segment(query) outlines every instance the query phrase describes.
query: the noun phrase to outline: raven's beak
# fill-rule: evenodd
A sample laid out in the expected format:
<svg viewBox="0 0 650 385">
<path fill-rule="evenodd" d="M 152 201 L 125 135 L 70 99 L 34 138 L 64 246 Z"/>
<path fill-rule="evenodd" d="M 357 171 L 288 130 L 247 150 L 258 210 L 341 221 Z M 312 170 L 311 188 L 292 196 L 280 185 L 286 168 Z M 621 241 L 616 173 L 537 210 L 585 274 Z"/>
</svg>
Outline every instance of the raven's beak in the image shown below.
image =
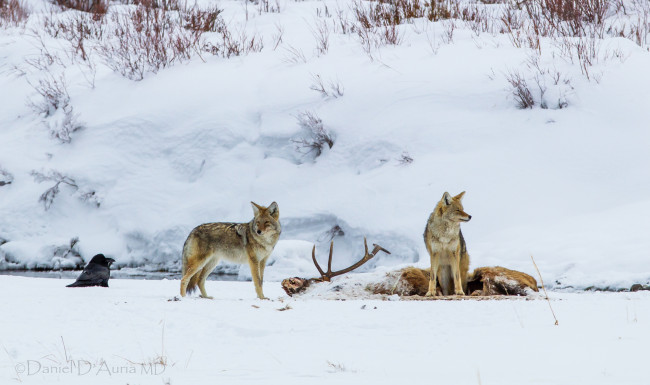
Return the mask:
<svg viewBox="0 0 650 385">
<path fill-rule="evenodd" d="M 111 264 L 115 262 L 115 260 L 111 258 L 106 258 L 106 260 L 108 264 L 109 268 L 111 265 Z"/>
</svg>

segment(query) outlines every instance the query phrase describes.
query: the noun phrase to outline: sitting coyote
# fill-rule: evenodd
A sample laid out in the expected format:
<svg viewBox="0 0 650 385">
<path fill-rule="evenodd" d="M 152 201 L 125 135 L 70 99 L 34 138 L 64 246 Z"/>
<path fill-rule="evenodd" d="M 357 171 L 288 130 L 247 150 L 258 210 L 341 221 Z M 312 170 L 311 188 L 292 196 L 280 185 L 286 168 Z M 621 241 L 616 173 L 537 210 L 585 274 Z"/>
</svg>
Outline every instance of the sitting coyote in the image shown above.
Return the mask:
<svg viewBox="0 0 650 385">
<path fill-rule="evenodd" d="M 205 288 L 205 280 L 221 259 L 234 263 L 243 264 L 247 262 L 250 267 L 257 297 L 261 299 L 268 299 L 263 295 L 262 285 L 266 262 L 278 240 L 281 232 L 278 204 L 274 202 L 267 208 L 251 202 L 254 213 L 254 219 L 248 223 L 209 223 L 200 225 L 192 230 L 183 246 L 182 265 L 182 275 L 180 291 L 182 297 L 196 289 L 197 285 L 201 293 L 201 297 L 212 299 L 207 294 Z"/>
<path fill-rule="evenodd" d="M 429 287 L 426 296 L 436 296 L 436 285 L 439 280 L 443 295 L 464 295 L 467 290 L 467 278 L 469 267 L 469 256 L 467 252 L 466 244 L 460 229 L 460 222 L 468 222 L 472 217 L 464 211 L 462 202 L 465 191 L 453 197 L 446 191 L 428 219 L 424 234 L 424 241 L 431 260 L 431 272 L 429 280 Z"/>
</svg>

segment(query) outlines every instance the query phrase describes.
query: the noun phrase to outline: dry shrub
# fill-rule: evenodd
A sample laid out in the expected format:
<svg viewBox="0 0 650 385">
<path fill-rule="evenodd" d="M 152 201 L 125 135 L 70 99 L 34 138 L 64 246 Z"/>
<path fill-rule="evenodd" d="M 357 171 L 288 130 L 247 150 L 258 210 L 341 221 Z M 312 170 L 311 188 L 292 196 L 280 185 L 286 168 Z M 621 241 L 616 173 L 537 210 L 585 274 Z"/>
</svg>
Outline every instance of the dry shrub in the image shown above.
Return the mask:
<svg viewBox="0 0 650 385">
<path fill-rule="evenodd" d="M 92 50 L 93 42 L 103 40 L 106 29 L 106 24 L 103 17 L 98 17 L 94 14 L 84 13 L 76 13 L 62 18 L 58 18 L 53 15 L 45 16 L 42 23 L 43 29 L 46 33 L 53 37 L 61 37 L 69 43 L 72 51 L 70 57 L 73 58 L 77 57 L 84 61 L 88 61 Z M 41 40 L 41 51 L 47 51 L 45 45 Z M 38 35 L 38 31 L 34 30 L 34 35 Z"/>
<path fill-rule="evenodd" d="M 249 36 L 243 31 L 231 32 L 221 16 L 222 10 L 215 6 L 201 8 L 197 6 L 189 7 L 180 4 L 178 0 L 123 0 L 122 2 L 133 6 L 111 12 L 103 19 L 83 13 L 63 16 L 53 15 L 44 18 L 43 26 L 46 32 L 53 37 L 62 37 L 71 44 L 72 58 L 79 57 L 86 62 L 93 50 L 109 68 L 132 80 L 142 80 L 146 73 L 154 73 L 175 63 L 189 60 L 194 55 L 206 51 L 226 57 L 236 56 L 259 51 L 263 48 L 263 42 L 258 35 Z M 206 42 L 202 35 L 208 32 L 218 32 L 217 43 Z"/>
<path fill-rule="evenodd" d="M 344 89 L 341 83 L 337 81 L 330 80 L 327 85 L 319 74 L 315 74 L 317 75 L 312 75 L 312 84 L 309 88 L 319 93 L 324 97 L 327 98 L 338 98 L 344 96 Z"/>
<path fill-rule="evenodd" d="M 219 34 L 219 40 L 215 42 L 211 42 L 207 43 L 203 46 L 203 50 L 216 56 L 220 56 L 224 58 L 246 55 L 250 53 L 259 52 L 263 49 L 264 46 L 262 37 L 256 33 L 251 36 L 250 37 L 244 29 L 231 31 L 225 23 L 221 23 L 217 30 Z"/>
<path fill-rule="evenodd" d="M 524 76 L 518 72 L 511 72 L 506 75 L 506 78 L 511 87 L 511 91 L 515 99 L 518 108 L 525 109 L 532 108 L 535 104 L 533 96 L 529 86 Z"/>
<path fill-rule="evenodd" d="M 109 5 L 107 0 L 54 0 L 54 3 L 63 9 L 72 9 L 97 15 L 104 15 L 107 13 Z"/>
<path fill-rule="evenodd" d="M 543 109 L 562 109 L 568 107 L 567 94 L 571 93 L 573 89 L 570 77 L 563 74 L 554 67 L 549 67 L 542 64 L 540 55 L 534 54 L 530 54 L 521 71 L 511 71 L 506 74 L 506 79 L 510 85 L 510 89 L 518 108 L 523 109 L 532 108 L 538 105 Z"/>
<path fill-rule="evenodd" d="M 642 38 L 633 32 L 641 28 L 650 33 L 650 1 L 641 0 L 645 4 L 636 15 L 644 15 L 643 8 L 647 8 L 645 22 L 626 24 L 635 18 L 626 14 L 625 4 L 636 4 L 639 0 L 619 1 L 616 5 L 613 0 L 529 0 L 520 3 L 512 2 L 506 5 L 500 18 L 502 32 L 507 34 L 514 46 L 522 48 L 532 48 L 539 54 L 542 50 L 541 40 L 545 38 L 557 47 L 557 53 L 566 60 L 577 65 L 586 79 L 599 81 L 598 75 L 592 73 L 592 68 L 603 56 L 600 51 L 602 40 L 607 36 L 625 36 L 642 45 L 647 33 L 641 33 Z M 630 28 L 633 24 L 638 28 Z"/>
<path fill-rule="evenodd" d="M 372 50 L 385 45 L 396 45 L 402 43 L 402 37 L 398 25 L 406 23 L 413 23 L 415 19 L 425 18 L 431 21 L 450 21 L 445 26 L 452 26 L 446 40 L 451 43 L 455 25 L 454 20 L 459 20 L 463 22 L 478 35 L 485 32 L 494 33 L 498 31 L 498 17 L 493 9 L 488 9 L 484 6 L 456 0 L 381 0 L 374 2 L 362 2 L 358 0 L 352 3 L 351 9 L 355 19 L 352 23 L 339 14 L 339 22 L 334 24 L 336 29 L 346 33 L 350 31 L 357 34 L 364 50 L 372 59 Z"/>
<path fill-rule="evenodd" d="M 609 32 L 614 36 L 618 36 L 627 38 L 633 41 L 641 47 L 646 47 L 650 52 L 650 1 L 646 0 L 631 0 L 627 1 L 621 0 L 616 1 L 616 12 L 627 16 L 625 19 L 621 18 L 619 23 L 614 23 L 610 28 Z"/>
<path fill-rule="evenodd" d="M 185 15 L 186 29 L 179 19 L 179 13 L 166 10 L 164 6 L 157 7 L 140 5 L 123 13 L 114 13 L 110 14 L 111 22 L 107 27 L 108 38 L 99 41 L 98 50 L 105 63 L 113 70 L 132 80 L 141 80 L 148 71 L 154 73 L 177 62 L 189 60 L 194 52 L 198 52 L 201 46 L 201 36 L 206 28 L 214 28 L 214 22 L 212 15 L 216 18 L 220 11 L 215 9 L 213 14 L 207 12 L 189 12 Z"/>
<path fill-rule="evenodd" d="M 162 9 L 166 11 L 180 11 L 186 8 L 177 0 L 120 0 L 120 3 L 128 5 L 134 5 L 143 6 L 149 8 Z"/>
<path fill-rule="evenodd" d="M 313 155 L 314 159 L 321 155 L 326 145 L 331 149 L 334 144 L 334 136 L 325 128 L 321 118 L 311 112 L 303 112 L 297 116 L 298 123 L 305 133 L 305 136 L 293 140 L 298 150 L 306 155 L 311 154 Z"/>
<path fill-rule="evenodd" d="M 258 14 L 260 15 L 263 13 L 279 13 L 281 12 L 281 8 L 279 2 L 275 0 L 273 4 L 268 0 L 258 0 L 256 2 L 258 6 Z"/>
<path fill-rule="evenodd" d="M 379 3 L 367 5 L 360 1 L 355 1 L 352 6 L 353 13 L 357 22 L 353 24 L 352 30 L 356 32 L 364 52 L 372 59 L 374 50 L 385 45 L 399 45 L 402 41 L 402 37 L 398 28 L 404 19 L 400 10 L 394 4 L 388 3 Z"/>
<path fill-rule="evenodd" d="M 7 185 L 12 184 L 14 177 L 12 174 L 0 166 L 0 187 Z M 2 243 L 2 238 L 0 238 L 0 246 Z"/>
<path fill-rule="evenodd" d="M 215 6 L 205 9 L 203 9 L 196 7 L 191 8 L 182 14 L 185 28 L 189 29 L 196 32 L 215 32 L 222 28 L 224 28 L 223 21 L 220 17 L 222 10 Z"/>
<path fill-rule="evenodd" d="M 24 23 L 28 19 L 30 12 L 29 8 L 25 4 L 25 3 L 19 0 L 0 0 L 0 27 L 18 26 Z"/>
<path fill-rule="evenodd" d="M 71 177 L 61 173 L 55 170 L 51 170 L 46 173 L 33 170 L 31 174 L 36 183 L 49 182 L 55 183 L 43 193 L 39 198 L 39 200 L 43 205 L 46 211 L 50 209 L 55 199 L 60 192 L 60 187 L 65 186 L 80 200 L 89 204 L 95 207 L 100 207 L 101 201 L 94 190 L 81 188 L 76 180 Z"/>
<path fill-rule="evenodd" d="M 75 132 L 83 128 L 83 124 L 78 120 L 78 116 L 70 102 L 70 97 L 68 93 L 65 79 L 62 75 L 58 78 L 56 78 L 48 72 L 46 76 L 40 79 L 37 84 L 29 82 L 30 84 L 40 97 L 40 100 L 30 100 L 29 105 L 35 112 L 43 117 L 52 137 L 58 140 L 62 143 L 70 143 L 72 139 L 71 135 Z"/>
</svg>

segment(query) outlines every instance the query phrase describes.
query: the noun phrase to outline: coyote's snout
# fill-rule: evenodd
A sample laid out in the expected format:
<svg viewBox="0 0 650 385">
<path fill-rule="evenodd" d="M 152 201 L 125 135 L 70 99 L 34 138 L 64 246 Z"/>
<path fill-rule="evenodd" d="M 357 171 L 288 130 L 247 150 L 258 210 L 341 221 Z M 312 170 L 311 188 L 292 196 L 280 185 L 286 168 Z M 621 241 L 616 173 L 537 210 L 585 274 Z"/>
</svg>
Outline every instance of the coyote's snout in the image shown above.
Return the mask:
<svg viewBox="0 0 650 385">
<path fill-rule="evenodd" d="M 242 264 L 249 263 L 256 292 L 258 298 L 265 299 L 262 288 L 263 279 L 266 262 L 278 240 L 281 232 L 281 226 L 279 220 L 279 209 L 276 201 L 267 207 L 260 206 L 251 201 L 254 214 L 254 219 L 248 223 L 209 223 L 198 226 L 192 230 L 184 244 L 182 260 L 182 275 L 180 291 L 182 297 L 198 287 L 201 293 L 201 297 L 210 298 L 207 294 L 205 288 L 205 280 L 221 259 L 234 263 Z"/>
<path fill-rule="evenodd" d="M 427 296 L 436 296 L 437 284 L 439 280 L 443 295 L 464 295 L 467 290 L 467 276 L 469 268 L 469 256 L 467 252 L 466 244 L 460 229 L 460 222 L 468 222 L 472 217 L 464 211 L 462 201 L 465 191 L 453 197 L 446 191 L 428 219 L 424 234 L 424 239 L 427 250 L 430 255 L 431 271 Z"/>
</svg>

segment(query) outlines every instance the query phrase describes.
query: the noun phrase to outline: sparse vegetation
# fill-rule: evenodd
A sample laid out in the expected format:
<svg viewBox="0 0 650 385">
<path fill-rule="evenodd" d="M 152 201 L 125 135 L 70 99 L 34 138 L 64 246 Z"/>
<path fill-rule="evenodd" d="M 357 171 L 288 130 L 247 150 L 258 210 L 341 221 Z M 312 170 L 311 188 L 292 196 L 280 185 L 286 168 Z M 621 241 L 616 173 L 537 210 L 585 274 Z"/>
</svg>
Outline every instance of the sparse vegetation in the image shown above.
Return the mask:
<svg viewBox="0 0 650 385">
<path fill-rule="evenodd" d="M 344 95 L 344 89 L 340 82 L 330 80 L 326 85 L 324 81 L 320 75 L 316 74 L 317 75 L 312 75 L 312 84 L 309 88 L 321 94 L 325 98 L 338 98 Z"/>
<path fill-rule="evenodd" d="M 54 182 L 53 186 L 49 188 L 40 196 L 39 200 L 43 205 L 46 211 L 50 209 L 56 197 L 59 195 L 61 186 L 66 186 L 80 200 L 88 203 L 96 207 L 101 206 L 101 201 L 94 190 L 88 189 L 81 189 L 76 181 L 72 178 L 52 169 L 47 173 L 39 172 L 34 170 L 30 173 L 37 183 L 48 182 Z"/>
<path fill-rule="evenodd" d="M 564 75 L 559 71 L 555 69 L 552 70 L 542 65 L 540 55 L 533 54 L 528 57 L 524 67 L 525 71 L 509 71 L 506 75 L 506 79 L 510 85 L 510 89 L 518 108 L 523 109 L 532 108 L 537 104 L 543 109 L 562 109 L 568 107 L 567 93 L 571 92 L 572 87 L 570 78 Z"/>
<path fill-rule="evenodd" d="M 5 168 L 0 167 L 0 187 L 11 184 L 12 183 L 14 179 L 13 175 L 4 169 Z"/>
<path fill-rule="evenodd" d="M 106 14 L 108 10 L 109 4 L 108 0 L 53 0 L 55 4 L 64 9 L 72 9 L 84 12 L 92 13 L 100 16 Z"/>
<path fill-rule="evenodd" d="M 332 373 L 343 372 L 344 372 L 348 371 L 346 367 L 343 364 L 329 361 L 327 361 L 327 366 L 328 364 L 329 369 L 328 371 Z"/>
<path fill-rule="evenodd" d="M 409 165 L 409 164 L 413 163 L 414 160 L 408 152 L 404 151 L 400 156 L 398 159 L 399 164 L 402 165 Z"/>
<path fill-rule="evenodd" d="M 126 77 L 133 80 L 141 80 L 147 72 L 155 73 L 177 62 L 188 60 L 201 48 L 201 35 L 207 29 L 216 28 L 215 18 L 219 15 L 219 10 L 215 9 L 211 12 L 195 11 L 189 10 L 183 14 L 173 11 L 169 11 L 162 7 L 156 8 L 140 4 L 134 9 L 130 9 L 123 13 L 114 13 L 110 15 L 111 22 L 106 34 L 112 38 L 101 39 L 98 43 L 98 52 L 107 66 Z"/>
<path fill-rule="evenodd" d="M 297 117 L 298 123 L 305 133 L 303 137 L 293 140 L 297 147 L 297 149 L 305 154 L 312 154 L 316 158 L 321 155 L 326 146 L 331 149 L 334 144 L 334 140 L 333 136 L 324 126 L 322 121 L 318 116 L 311 112 L 302 112 Z"/>
<path fill-rule="evenodd" d="M 0 0 L 0 27 L 18 26 L 24 23 L 29 17 L 30 11 L 26 4 L 20 0 Z"/>
<path fill-rule="evenodd" d="M 328 25 L 325 21 L 321 22 L 317 20 L 316 21 L 315 27 L 312 28 L 312 34 L 316 41 L 316 51 L 318 56 L 321 56 L 327 54 L 329 47 L 329 37 L 330 33 Z"/>
<path fill-rule="evenodd" d="M 294 64 L 307 63 L 307 59 L 303 51 L 288 44 L 285 48 L 286 53 L 284 61 L 287 63 Z"/>
<path fill-rule="evenodd" d="M 72 140 L 71 135 L 75 132 L 83 128 L 83 124 L 78 120 L 78 115 L 74 112 L 74 108 L 70 103 L 70 97 L 68 93 L 65 79 L 62 74 L 57 80 L 48 70 L 45 77 L 39 79 L 38 84 L 31 84 L 33 88 L 40 96 L 39 100 L 32 100 L 28 103 L 34 111 L 43 117 L 52 137 L 63 143 L 68 143 Z"/>
<path fill-rule="evenodd" d="M 74 237 L 70 239 L 69 243 L 59 246 L 55 246 L 52 251 L 53 269 L 58 269 L 62 268 L 62 262 L 72 260 L 77 268 L 84 266 L 84 261 L 78 248 L 79 237 Z"/>
<path fill-rule="evenodd" d="M 525 109 L 531 108 L 536 104 L 533 97 L 529 86 L 524 76 L 522 76 L 518 71 L 513 71 L 506 75 L 507 80 L 511 87 L 512 93 L 515 99 L 518 108 Z"/>
</svg>

